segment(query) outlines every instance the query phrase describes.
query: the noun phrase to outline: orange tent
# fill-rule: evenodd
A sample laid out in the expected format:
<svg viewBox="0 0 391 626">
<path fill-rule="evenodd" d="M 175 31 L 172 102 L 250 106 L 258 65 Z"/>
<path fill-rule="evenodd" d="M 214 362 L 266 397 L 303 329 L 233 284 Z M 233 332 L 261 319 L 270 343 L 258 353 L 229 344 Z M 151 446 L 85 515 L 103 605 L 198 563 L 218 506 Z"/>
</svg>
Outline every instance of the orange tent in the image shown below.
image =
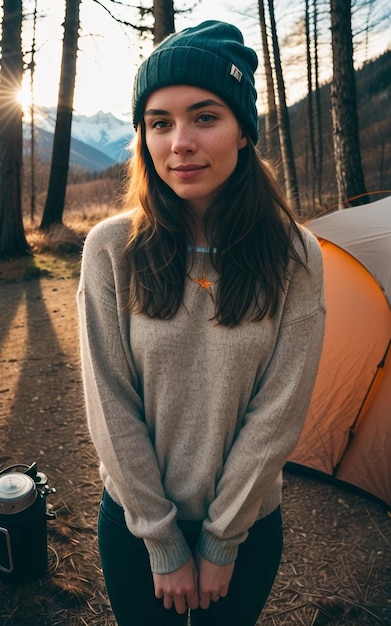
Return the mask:
<svg viewBox="0 0 391 626">
<path fill-rule="evenodd" d="M 306 225 L 319 239 L 323 253 L 325 280 L 325 298 L 327 311 L 325 337 L 319 370 L 304 428 L 298 444 L 287 464 L 287 469 L 309 470 L 366 492 L 391 508 L 391 197 L 367 205 L 334 212 L 310 221 Z"/>
</svg>

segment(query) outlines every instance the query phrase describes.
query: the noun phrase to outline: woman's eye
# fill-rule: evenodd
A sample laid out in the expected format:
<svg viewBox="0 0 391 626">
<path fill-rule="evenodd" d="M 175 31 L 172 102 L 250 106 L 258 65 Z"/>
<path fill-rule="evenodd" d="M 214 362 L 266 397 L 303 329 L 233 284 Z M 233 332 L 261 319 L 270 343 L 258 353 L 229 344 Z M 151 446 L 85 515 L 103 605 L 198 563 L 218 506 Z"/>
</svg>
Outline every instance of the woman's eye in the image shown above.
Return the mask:
<svg viewBox="0 0 391 626">
<path fill-rule="evenodd" d="M 217 117 L 211 114 L 205 113 L 203 114 L 201 114 L 198 118 L 200 122 L 205 123 L 209 123 L 215 120 L 216 118 Z"/>
<path fill-rule="evenodd" d="M 157 120 L 153 122 L 152 123 L 152 128 L 157 128 L 157 129 L 161 128 L 165 128 L 170 124 L 165 120 Z"/>
</svg>

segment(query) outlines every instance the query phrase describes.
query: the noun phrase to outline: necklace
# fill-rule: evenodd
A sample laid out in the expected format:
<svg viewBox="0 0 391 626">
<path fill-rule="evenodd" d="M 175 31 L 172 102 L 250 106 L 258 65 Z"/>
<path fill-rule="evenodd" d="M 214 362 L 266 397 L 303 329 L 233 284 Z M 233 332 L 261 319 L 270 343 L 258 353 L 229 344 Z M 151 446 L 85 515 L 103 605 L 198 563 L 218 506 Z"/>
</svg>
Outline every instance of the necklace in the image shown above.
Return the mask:
<svg viewBox="0 0 391 626">
<path fill-rule="evenodd" d="M 214 295 L 212 289 L 213 285 L 217 284 L 218 280 L 208 280 L 205 267 L 205 262 L 208 258 L 208 252 L 200 249 L 197 251 L 203 255 L 203 260 L 202 267 L 201 276 L 193 278 L 190 273 L 186 273 L 189 280 L 198 285 L 197 294 L 202 290 L 204 290 L 209 294 L 214 302 Z"/>
<path fill-rule="evenodd" d="M 212 289 L 211 286 L 217 283 L 217 281 L 211 281 L 207 279 L 205 271 L 203 270 L 201 277 L 197 278 L 193 278 L 188 273 L 188 278 L 193 282 L 199 286 L 197 292 L 197 294 L 200 290 L 205 289 L 214 300 Z"/>
</svg>

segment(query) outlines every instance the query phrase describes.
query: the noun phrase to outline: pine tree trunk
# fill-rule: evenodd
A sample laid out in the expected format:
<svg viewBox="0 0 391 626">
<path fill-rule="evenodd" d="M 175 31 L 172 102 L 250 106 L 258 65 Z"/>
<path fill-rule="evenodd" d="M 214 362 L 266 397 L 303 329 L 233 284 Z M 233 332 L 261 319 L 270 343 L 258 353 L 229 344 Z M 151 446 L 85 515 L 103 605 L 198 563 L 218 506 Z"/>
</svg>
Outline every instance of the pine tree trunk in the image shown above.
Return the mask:
<svg viewBox="0 0 391 626">
<path fill-rule="evenodd" d="M 279 47 L 274 10 L 274 4 L 273 0 L 268 0 L 273 46 L 273 51 L 275 70 L 277 82 L 278 96 L 279 105 L 277 110 L 278 116 L 280 142 L 285 179 L 285 183 L 287 198 L 289 203 L 296 213 L 298 217 L 301 217 L 301 211 L 298 185 L 293 150 L 288 110 L 286 102 L 286 96 Z"/>
<path fill-rule="evenodd" d="M 313 91 L 312 57 L 311 44 L 310 11 L 309 4 L 309 0 L 305 0 L 305 24 L 306 46 L 307 83 L 307 111 L 308 131 L 309 137 L 310 157 L 312 168 L 312 183 L 310 187 L 311 193 L 312 203 L 315 204 L 315 181 L 317 177 L 317 163 L 315 145 L 314 114 Z"/>
<path fill-rule="evenodd" d="M 356 204 L 363 204 L 368 202 L 365 185 L 361 159 L 359 133 L 359 123 L 357 109 L 356 83 L 353 62 L 353 47 L 351 21 L 351 0 L 330 0 L 333 62 L 333 76 L 331 92 L 331 103 L 333 127 L 333 138 L 339 208 L 343 208 L 344 202 L 354 199 Z"/>
<path fill-rule="evenodd" d="M 40 227 L 43 231 L 55 224 L 61 224 L 64 209 L 69 163 L 74 92 L 75 84 L 78 41 L 80 0 L 67 0 L 64 27 L 63 47 L 60 80 L 56 122 L 53 143 L 53 148 L 49 181 L 48 192 Z"/>
<path fill-rule="evenodd" d="M 266 84 L 267 92 L 267 111 L 265 117 L 265 133 L 266 151 L 271 157 L 275 164 L 279 164 L 281 160 L 280 148 L 278 131 L 277 112 L 274 90 L 274 85 L 272 67 L 270 56 L 265 15 L 264 0 L 258 0 L 259 18 L 261 34 L 262 44 L 263 60 Z"/>
<path fill-rule="evenodd" d="M 153 8 L 154 22 L 154 44 L 156 45 L 162 42 L 167 36 L 175 31 L 174 20 L 174 11 L 173 0 L 154 0 Z"/>
<path fill-rule="evenodd" d="M 317 188 L 317 198 L 319 206 L 322 207 L 323 168 L 323 137 L 322 118 L 321 91 L 319 77 L 319 60 L 318 37 L 318 11 L 317 0 L 313 0 L 313 9 L 314 13 L 313 17 L 314 29 L 314 62 L 315 84 L 315 103 L 316 151 L 317 173 L 317 178 L 316 182 Z"/>
<path fill-rule="evenodd" d="M 0 258 L 11 258 L 29 254 L 29 248 L 26 240 L 23 226 L 21 192 L 22 154 L 22 110 L 16 99 L 17 94 L 21 87 L 23 72 L 21 41 L 22 15 L 22 0 L 4 0 L 3 7 L 2 39 L 1 43 L 0 100 Z"/>
</svg>

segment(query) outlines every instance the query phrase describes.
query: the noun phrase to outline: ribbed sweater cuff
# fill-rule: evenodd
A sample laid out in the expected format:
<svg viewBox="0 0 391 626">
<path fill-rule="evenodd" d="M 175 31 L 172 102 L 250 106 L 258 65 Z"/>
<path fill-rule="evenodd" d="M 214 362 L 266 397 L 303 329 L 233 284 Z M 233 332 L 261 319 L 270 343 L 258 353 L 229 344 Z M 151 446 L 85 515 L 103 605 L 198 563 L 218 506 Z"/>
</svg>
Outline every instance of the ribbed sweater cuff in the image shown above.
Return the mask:
<svg viewBox="0 0 391 626">
<path fill-rule="evenodd" d="M 198 540 L 197 549 L 200 555 L 207 560 L 218 565 L 227 565 L 236 560 L 238 549 L 238 543 L 235 543 L 230 540 L 225 541 L 218 538 L 207 530 L 203 529 Z"/>
<path fill-rule="evenodd" d="M 179 529 L 175 535 L 163 540 L 156 541 L 144 539 L 144 542 L 149 553 L 151 568 L 152 572 L 162 574 L 169 573 L 178 569 L 186 563 L 192 555 L 190 549 L 185 540 L 183 535 Z"/>
</svg>

